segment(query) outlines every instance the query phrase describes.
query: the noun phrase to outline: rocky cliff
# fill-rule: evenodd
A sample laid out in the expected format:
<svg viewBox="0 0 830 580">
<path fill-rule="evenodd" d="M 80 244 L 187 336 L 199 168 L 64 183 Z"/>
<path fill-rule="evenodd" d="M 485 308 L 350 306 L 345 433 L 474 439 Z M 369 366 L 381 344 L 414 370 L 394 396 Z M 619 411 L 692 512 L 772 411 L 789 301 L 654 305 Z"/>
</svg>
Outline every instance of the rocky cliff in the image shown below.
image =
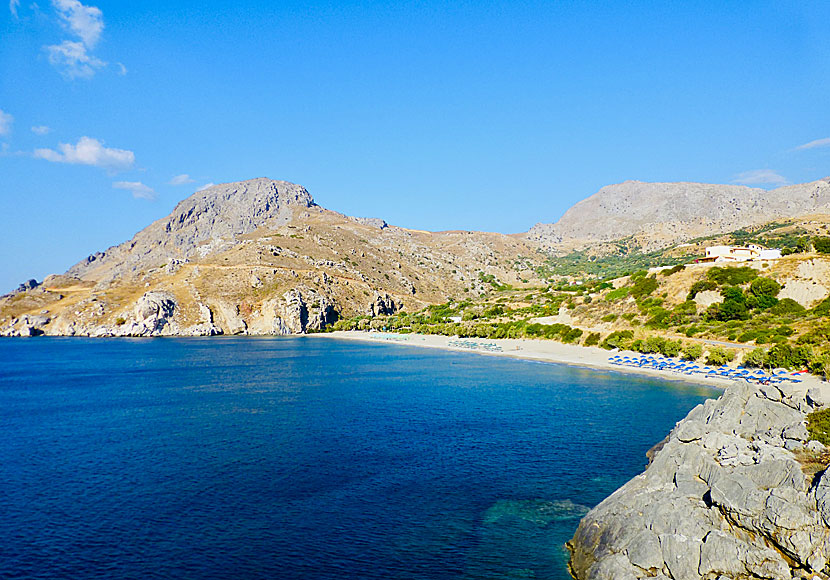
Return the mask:
<svg viewBox="0 0 830 580">
<path fill-rule="evenodd" d="M 650 183 L 631 181 L 604 187 L 593 195 L 573 206 L 555 223 L 538 223 L 527 232 L 526 237 L 550 249 L 572 249 L 634 236 L 643 249 L 652 250 L 698 237 L 722 233 L 787 217 L 794 217 L 814 213 L 827 213 L 830 208 L 830 177 L 818 181 L 767 190 L 742 186 L 693 183 Z"/>
<path fill-rule="evenodd" d="M 579 580 L 618 580 L 644 578 L 684 580 L 693 579 L 750 579 L 827 578 L 830 570 L 830 474 L 804 472 L 801 460 L 824 451 L 822 444 L 807 441 L 806 414 L 830 402 L 818 389 L 803 393 L 785 385 L 755 387 L 746 383 L 737 383 L 716 400 L 710 400 L 692 410 L 686 418 L 677 424 L 645 472 L 627 483 L 586 515 L 570 543 L 572 574 Z"/>
</svg>

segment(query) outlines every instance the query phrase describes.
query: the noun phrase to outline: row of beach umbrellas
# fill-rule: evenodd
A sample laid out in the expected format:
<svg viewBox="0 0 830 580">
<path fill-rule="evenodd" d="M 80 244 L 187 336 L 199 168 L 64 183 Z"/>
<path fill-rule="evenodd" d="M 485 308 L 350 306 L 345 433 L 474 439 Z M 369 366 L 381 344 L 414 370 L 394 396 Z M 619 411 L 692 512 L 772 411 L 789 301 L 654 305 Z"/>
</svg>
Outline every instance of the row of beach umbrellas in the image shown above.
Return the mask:
<svg viewBox="0 0 830 580">
<path fill-rule="evenodd" d="M 761 369 L 751 369 L 740 366 L 733 368 L 726 365 L 717 366 L 701 365 L 688 361 L 657 355 L 648 355 L 634 356 L 614 355 L 609 358 L 609 363 L 617 365 L 644 368 L 649 368 L 691 375 L 702 375 L 708 378 L 715 377 L 721 377 L 735 379 L 742 379 L 762 383 L 779 383 L 785 381 L 796 383 L 803 382 L 798 376 L 801 372 L 791 373 L 785 369 L 776 369 L 769 373 Z"/>
</svg>

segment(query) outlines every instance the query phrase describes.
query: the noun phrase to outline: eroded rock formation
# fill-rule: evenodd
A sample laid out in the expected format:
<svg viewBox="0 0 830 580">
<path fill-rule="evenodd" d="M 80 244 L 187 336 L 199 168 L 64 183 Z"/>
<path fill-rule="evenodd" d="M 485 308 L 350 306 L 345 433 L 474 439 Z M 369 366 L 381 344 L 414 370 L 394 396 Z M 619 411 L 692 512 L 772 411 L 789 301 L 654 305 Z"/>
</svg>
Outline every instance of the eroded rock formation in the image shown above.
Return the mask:
<svg viewBox="0 0 830 580">
<path fill-rule="evenodd" d="M 675 427 L 644 473 L 629 481 L 590 512 L 582 521 L 570 544 L 572 573 L 580 580 L 612 580 L 646 578 L 685 580 L 692 579 L 723 579 L 825 577 L 830 571 L 830 473 L 806 477 L 794 453 L 822 451 L 823 445 L 810 440 L 805 425 L 806 414 L 826 403 L 819 389 L 806 394 L 784 385 L 756 387 L 746 383 L 737 383 L 716 400 L 710 400 L 694 409 Z"/>
</svg>

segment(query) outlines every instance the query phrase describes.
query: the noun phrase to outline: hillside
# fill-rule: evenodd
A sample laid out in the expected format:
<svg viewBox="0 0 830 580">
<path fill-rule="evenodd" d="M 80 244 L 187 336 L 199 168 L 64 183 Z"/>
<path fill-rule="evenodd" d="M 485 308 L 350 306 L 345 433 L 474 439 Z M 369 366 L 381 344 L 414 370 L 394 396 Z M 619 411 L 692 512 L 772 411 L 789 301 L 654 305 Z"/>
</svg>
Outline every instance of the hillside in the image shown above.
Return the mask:
<svg viewBox="0 0 830 580">
<path fill-rule="evenodd" d="M 830 177 L 818 181 L 767 190 L 742 186 L 693 183 L 648 183 L 632 181 L 607 186 L 572 207 L 555 223 L 538 223 L 525 234 L 525 238 L 557 252 L 568 251 L 629 237 L 640 250 L 647 252 L 700 237 L 718 234 L 779 219 L 817 213 L 830 213 Z"/>
<path fill-rule="evenodd" d="M 455 297 L 481 295 L 489 278 L 517 286 L 541 282 L 534 272 L 544 258 L 531 243 L 506 235 L 475 232 L 422 232 L 388 225 L 381 219 L 353 218 L 319 207 L 302 186 L 266 178 L 214 186 L 179 203 L 170 215 L 151 224 L 127 242 L 90 256 L 61 275 L 48 277 L 42 285 L 0 298 L 0 334 L 121 335 L 287 334 L 319 329 L 345 315 L 391 313 L 403 308 L 414 310 Z"/>
</svg>

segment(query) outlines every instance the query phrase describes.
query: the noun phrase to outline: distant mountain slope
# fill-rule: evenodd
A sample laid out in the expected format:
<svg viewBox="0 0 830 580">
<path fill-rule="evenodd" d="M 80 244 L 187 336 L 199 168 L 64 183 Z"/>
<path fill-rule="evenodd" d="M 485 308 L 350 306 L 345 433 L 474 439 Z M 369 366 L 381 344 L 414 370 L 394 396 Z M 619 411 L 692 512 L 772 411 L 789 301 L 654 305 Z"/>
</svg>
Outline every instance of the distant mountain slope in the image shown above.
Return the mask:
<svg viewBox="0 0 830 580">
<path fill-rule="evenodd" d="M 643 248 L 651 250 L 697 237 L 723 233 L 785 217 L 792 217 L 815 213 L 827 213 L 830 208 L 830 177 L 819 181 L 767 190 L 742 186 L 693 183 L 650 183 L 631 181 L 604 187 L 595 194 L 571 207 L 556 224 L 538 223 L 524 235 L 528 239 L 537 242 L 548 249 L 573 249 L 632 236 L 637 237 Z"/>
</svg>

